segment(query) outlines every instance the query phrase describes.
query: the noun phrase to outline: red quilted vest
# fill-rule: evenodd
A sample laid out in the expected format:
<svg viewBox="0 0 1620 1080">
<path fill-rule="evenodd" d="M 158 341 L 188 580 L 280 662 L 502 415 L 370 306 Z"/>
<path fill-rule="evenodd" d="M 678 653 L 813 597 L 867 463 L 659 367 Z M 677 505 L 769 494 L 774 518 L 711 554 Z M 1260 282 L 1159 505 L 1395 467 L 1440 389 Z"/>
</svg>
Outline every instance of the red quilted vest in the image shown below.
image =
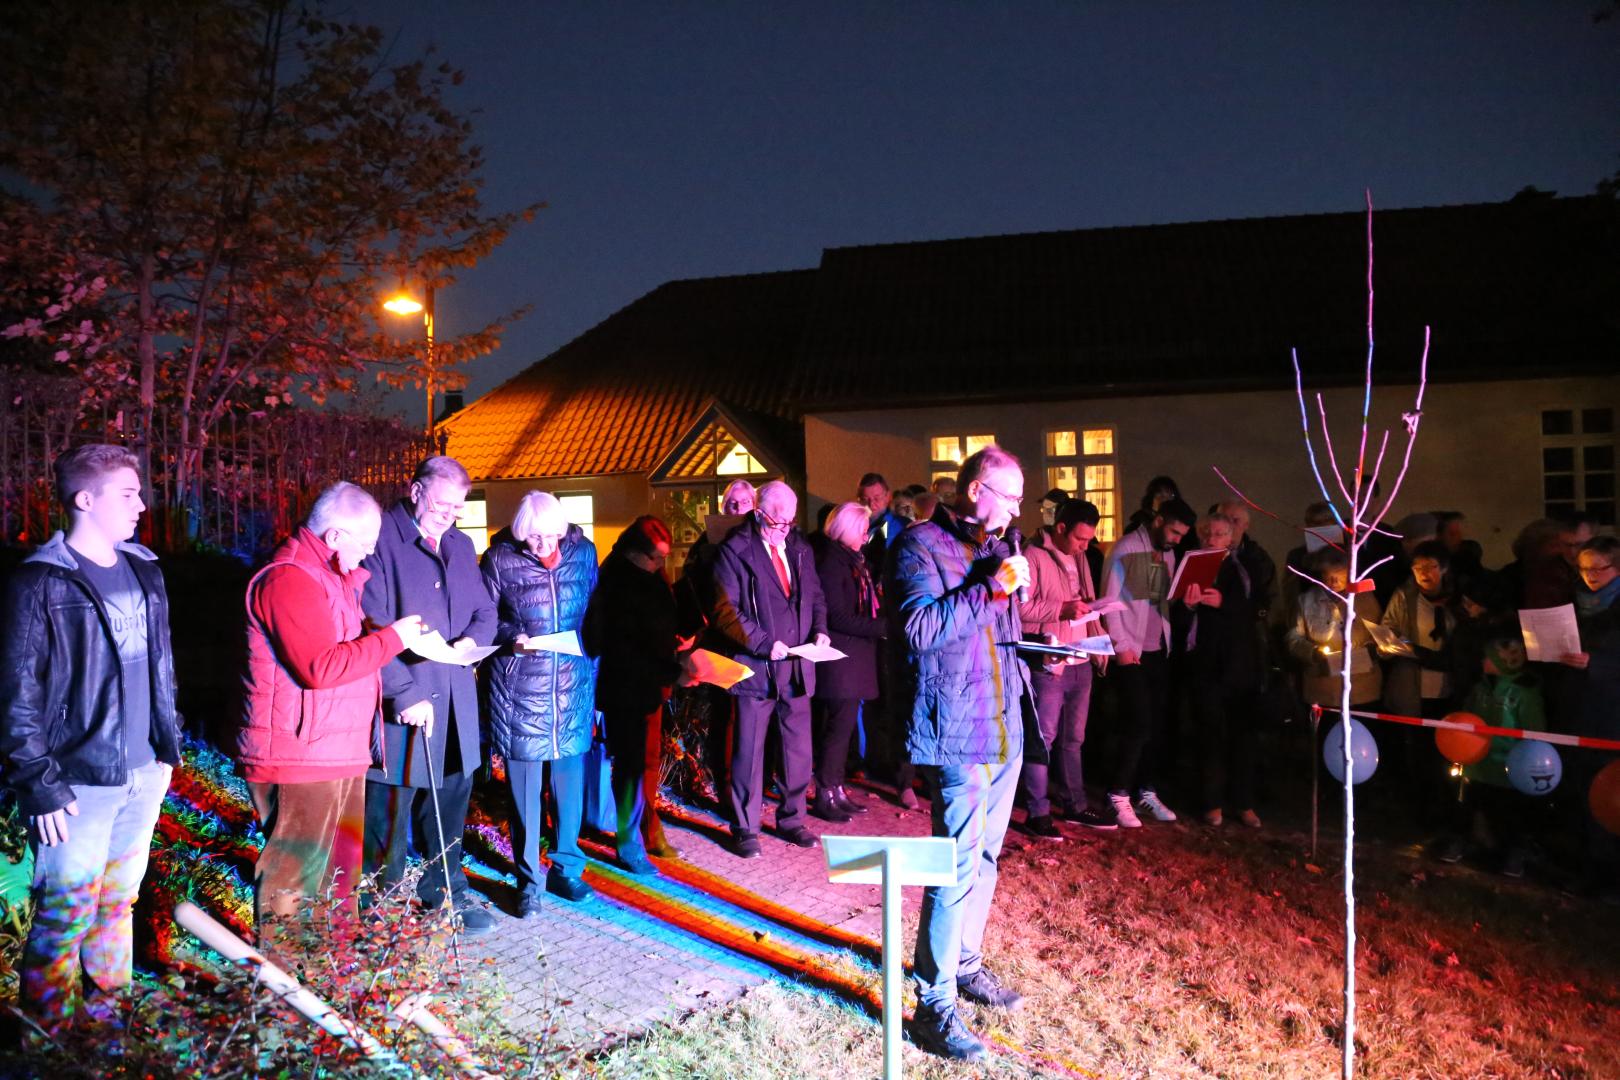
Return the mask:
<svg viewBox="0 0 1620 1080">
<path fill-rule="evenodd" d="M 344 580 L 294 534 L 279 547 L 267 565 L 257 573 L 248 586 L 248 665 L 244 680 L 244 718 L 237 737 L 237 758 L 249 782 L 292 783 L 361 775 L 372 765 L 374 728 L 380 724 L 381 676 L 378 672 L 340 686 L 324 689 L 307 689 L 299 685 L 279 661 L 262 623 L 253 615 L 252 598 L 260 580 L 274 567 L 293 566 L 318 582 L 329 607 L 335 641 L 351 641 L 364 631 L 359 591 L 370 572 L 357 568 Z"/>
</svg>

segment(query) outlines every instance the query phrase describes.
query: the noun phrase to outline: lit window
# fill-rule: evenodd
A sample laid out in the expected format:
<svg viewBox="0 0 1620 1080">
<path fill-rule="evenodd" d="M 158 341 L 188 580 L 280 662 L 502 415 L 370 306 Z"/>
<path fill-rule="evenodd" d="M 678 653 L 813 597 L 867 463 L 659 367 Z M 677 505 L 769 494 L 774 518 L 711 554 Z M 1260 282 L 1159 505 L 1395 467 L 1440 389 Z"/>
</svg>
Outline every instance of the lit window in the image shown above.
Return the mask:
<svg viewBox="0 0 1620 1080">
<path fill-rule="evenodd" d="M 730 449 L 720 460 L 716 467 L 716 474 L 721 476 L 748 475 L 766 472 L 765 468 L 741 443 L 734 443 Z"/>
<path fill-rule="evenodd" d="M 1111 541 L 1118 534 L 1117 509 L 1117 475 L 1113 462 L 1115 442 L 1113 428 L 1079 428 L 1046 431 L 1047 486 L 1065 491 L 1092 502 L 1098 509 L 1100 518 L 1096 535 L 1103 542 Z"/>
<path fill-rule="evenodd" d="M 1546 516 L 1555 517 L 1581 511 L 1588 513 L 1601 525 L 1613 525 L 1616 520 L 1616 492 L 1615 473 L 1616 443 L 1613 408 L 1597 407 L 1576 409 L 1549 409 L 1542 412 L 1543 505 Z"/>
<path fill-rule="evenodd" d="M 996 442 L 996 437 L 992 434 L 934 436 L 929 439 L 932 472 L 936 477 L 942 474 L 955 478 L 956 470 L 947 467 L 961 465 L 967 457 Z"/>
<path fill-rule="evenodd" d="M 566 520 L 580 527 L 586 537 L 594 541 L 594 500 L 592 494 L 584 493 L 564 494 L 558 493 L 557 498 Z"/>
<path fill-rule="evenodd" d="M 956 471 L 933 471 L 929 480 L 931 485 L 940 480 L 947 480 L 954 481 L 958 474 Z"/>
<path fill-rule="evenodd" d="M 1047 466 L 1047 485 L 1049 489 L 1054 488 L 1063 490 L 1072 494 L 1077 492 L 1079 488 L 1079 472 L 1077 467 L 1072 465 Z"/>
<path fill-rule="evenodd" d="M 469 492 L 462 510 L 456 520 L 456 527 L 471 539 L 477 553 L 481 554 L 488 548 L 487 505 L 485 491 L 481 489 L 474 489 Z"/>
</svg>

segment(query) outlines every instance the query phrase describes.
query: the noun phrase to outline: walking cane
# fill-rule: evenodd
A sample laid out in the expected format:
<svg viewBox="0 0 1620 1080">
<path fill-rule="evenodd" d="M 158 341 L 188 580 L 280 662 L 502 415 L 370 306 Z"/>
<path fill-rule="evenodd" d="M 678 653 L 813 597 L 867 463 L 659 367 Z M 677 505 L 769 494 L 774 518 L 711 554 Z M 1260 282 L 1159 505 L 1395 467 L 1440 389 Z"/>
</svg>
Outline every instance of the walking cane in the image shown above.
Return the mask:
<svg viewBox="0 0 1620 1080">
<path fill-rule="evenodd" d="M 445 898 L 452 906 L 451 935 L 451 949 L 459 981 L 463 976 L 459 946 L 459 932 L 455 921 L 454 896 L 448 850 L 446 846 L 438 793 L 439 785 L 433 759 L 431 744 L 432 721 L 431 717 L 424 732 L 425 758 L 430 781 L 429 788 L 446 889 Z"/>
</svg>

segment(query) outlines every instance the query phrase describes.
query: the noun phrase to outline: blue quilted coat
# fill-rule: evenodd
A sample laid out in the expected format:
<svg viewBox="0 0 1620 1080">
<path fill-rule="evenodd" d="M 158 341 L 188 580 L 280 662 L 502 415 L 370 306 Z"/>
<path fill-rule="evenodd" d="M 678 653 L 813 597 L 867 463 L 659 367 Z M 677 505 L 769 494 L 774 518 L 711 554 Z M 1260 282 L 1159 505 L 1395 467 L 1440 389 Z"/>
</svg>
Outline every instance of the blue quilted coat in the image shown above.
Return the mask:
<svg viewBox="0 0 1620 1080">
<path fill-rule="evenodd" d="M 481 561 L 482 575 L 498 608 L 497 644 L 507 647 L 486 662 L 487 712 L 493 749 L 507 759 L 528 762 L 556 760 L 584 753 L 591 744 L 595 711 L 596 660 L 553 652 L 512 652 L 510 645 L 520 633 L 533 637 L 571 630 L 580 633 L 598 574 L 596 548 L 577 525 L 570 526 L 560 545 L 562 560 L 555 569 L 548 569 L 506 530 L 497 535 Z"/>
<path fill-rule="evenodd" d="M 949 509 L 941 505 L 929 521 L 903 531 L 891 552 L 886 593 L 893 633 L 901 658 L 899 685 L 900 701 L 911 700 L 906 746 L 913 764 L 951 766 L 1016 762 L 1023 753 L 1022 695 L 1028 690 L 1029 671 L 1014 646 L 1022 634 L 1016 608 L 1009 599 L 997 599 L 989 581 L 1010 549 L 999 538 L 977 541 Z"/>
</svg>

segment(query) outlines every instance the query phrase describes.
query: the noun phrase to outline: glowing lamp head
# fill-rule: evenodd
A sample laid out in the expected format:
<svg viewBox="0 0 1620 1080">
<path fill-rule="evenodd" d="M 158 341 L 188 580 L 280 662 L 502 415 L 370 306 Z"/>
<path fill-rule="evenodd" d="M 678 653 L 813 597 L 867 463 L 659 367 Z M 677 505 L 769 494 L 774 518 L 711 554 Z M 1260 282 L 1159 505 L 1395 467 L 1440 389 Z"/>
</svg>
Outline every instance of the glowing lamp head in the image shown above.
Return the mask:
<svg viewBox="0 0 1620 1080">
<path fill-rule="evenodd" d="M 383 305 L 384 309 L 398 315 L 413 315 L 423 311 L 422 303 L 405 294 L 401 293 L 394 296 L 385 301 Z"/>
</svg>

